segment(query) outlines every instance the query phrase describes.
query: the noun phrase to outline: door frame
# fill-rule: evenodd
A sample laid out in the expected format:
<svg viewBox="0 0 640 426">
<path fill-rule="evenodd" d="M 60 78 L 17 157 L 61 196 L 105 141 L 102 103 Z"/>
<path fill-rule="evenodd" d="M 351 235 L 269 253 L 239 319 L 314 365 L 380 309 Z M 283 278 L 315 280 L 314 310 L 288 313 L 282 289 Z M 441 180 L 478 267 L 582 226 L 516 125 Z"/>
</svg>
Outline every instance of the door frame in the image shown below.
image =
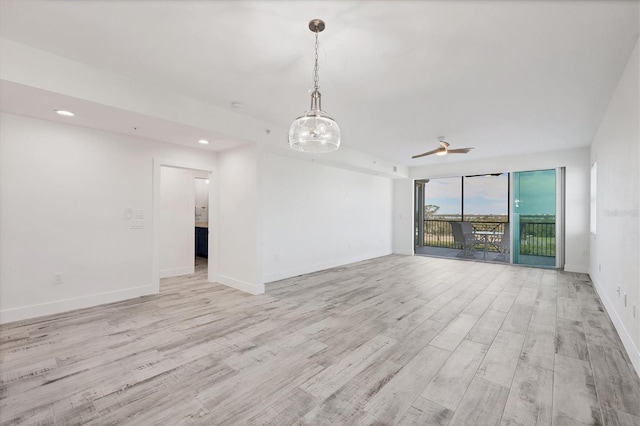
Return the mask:
<svg viewBox="0 0 640 426">
<path fill-rule="evenodd" d="M 152 292 L 157 294 L 160 290 L 160 221 L 161 171 L 162 166 L 172 167 L 209 173 L 209 206 L 208 210 L 209 218 L 208 263 L 208 269 L 207 278 L 209 282 L 215 282 L 218 269 L 218 215 L 213 213 L 218 211 L 219 196 L 218 173 L 217 169 L 207 162 L 202 163 L 162 158 L 153 158 L 152 173 L 152 284 Z"/>
<path fill-rule="evenodd" d="M 509 212 L 511 218 L 510 223 L 510 233 L 511 237 L 510 248 L 510 263 L 513 264 L 527 266 L 534 266 L 523 264 L 515 263 L 516 239 L 520 237 L 515 231 L 516 211 L 515 211 L 516 181 L 518 180 L 514 174 L 524 172 L 531 172 L 547 170 L 555 170 L 555 231 L 556 237 L 555 246 L 555 263 L 554 268 L 563 270 L 565 254 L 564 256 L 565 238 L 564 228 L 565 206 L 565 167 L 557 167 L 555 168 L 549 168 L 530 170 L 525 170 L 511 171 L 510 188 L 510 193 Z M 519 215 L 517 219 L 519 222 Z"/>
</svg>

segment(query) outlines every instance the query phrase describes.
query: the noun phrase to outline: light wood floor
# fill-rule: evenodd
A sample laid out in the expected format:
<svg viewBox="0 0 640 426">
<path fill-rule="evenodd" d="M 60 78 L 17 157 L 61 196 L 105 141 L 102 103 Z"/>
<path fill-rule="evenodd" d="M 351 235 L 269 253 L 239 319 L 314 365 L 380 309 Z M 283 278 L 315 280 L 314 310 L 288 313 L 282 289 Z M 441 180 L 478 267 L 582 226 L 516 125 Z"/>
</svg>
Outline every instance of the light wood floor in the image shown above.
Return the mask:
<svg viewBox="0 0 640 426">
<path fill-rule="evenodd" d="M 340 425 L 346 424 L 459 425 L 640 425 L 640 381 L 631 368 L 620 342 L 587 276 L 557 271 L 423 257 L 389 256 L 269 284 L 266 295 L 252 296 L 207 281 L 202 267 L 195 275 L 163 280 L 161 294 L 7 325 L 0 327 L 1 351 L 0 423 L 5 424 L 111 424 Z"/>
</svg>

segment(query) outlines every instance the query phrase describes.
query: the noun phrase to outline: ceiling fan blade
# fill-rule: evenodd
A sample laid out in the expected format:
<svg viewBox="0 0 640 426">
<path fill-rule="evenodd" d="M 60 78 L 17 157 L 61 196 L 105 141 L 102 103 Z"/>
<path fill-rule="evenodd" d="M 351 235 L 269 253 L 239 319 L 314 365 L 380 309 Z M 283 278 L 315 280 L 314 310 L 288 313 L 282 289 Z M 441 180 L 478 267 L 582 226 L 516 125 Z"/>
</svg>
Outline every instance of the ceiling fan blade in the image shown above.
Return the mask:
<svg viewBox="0 0 640 426">
<path fill-rule="evenodd" d="M 441 151 L 442 148 L 440 148 L 420 154 L 412 156 L 413 159 L 417 158 L 434 154 L 440 151 Z"/>
<path fill-rule="evenodd" d="M 471 147 L 470 148 L 452 149 L 448 149 L 448 153 L 463 153 L 461 154 L 468 153 L 471 149 L 475 149 Z"/>
</svg>

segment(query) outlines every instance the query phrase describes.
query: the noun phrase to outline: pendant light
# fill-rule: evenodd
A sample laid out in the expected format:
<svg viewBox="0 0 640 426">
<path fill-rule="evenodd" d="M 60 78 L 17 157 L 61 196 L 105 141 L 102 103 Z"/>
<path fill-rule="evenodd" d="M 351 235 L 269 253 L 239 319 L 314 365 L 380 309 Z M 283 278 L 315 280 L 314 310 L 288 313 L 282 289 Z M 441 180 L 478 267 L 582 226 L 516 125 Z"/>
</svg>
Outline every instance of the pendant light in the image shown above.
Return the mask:
<svg viewBox="0 0 640 426">
<path fill-rule="evenodd" d="M 315 33 L 315 61 L 313 73 L 313 90 L 311 94 L 311 108 L 293 122 L 289 130 L 288 139 L 291 148 L 298 151 L 312 153 L 322 153 L 334 151 L 338 149 L 340 145 L 340 129 L 338 125 L 334 120 L 327 116 L 321 107 L 321 95 L 319 91 L 318 60 L 318 34 L 324 30 L 325 24 L 321 19 L 314 19 L 309 22 L 309 29 Z"/>
</svg>

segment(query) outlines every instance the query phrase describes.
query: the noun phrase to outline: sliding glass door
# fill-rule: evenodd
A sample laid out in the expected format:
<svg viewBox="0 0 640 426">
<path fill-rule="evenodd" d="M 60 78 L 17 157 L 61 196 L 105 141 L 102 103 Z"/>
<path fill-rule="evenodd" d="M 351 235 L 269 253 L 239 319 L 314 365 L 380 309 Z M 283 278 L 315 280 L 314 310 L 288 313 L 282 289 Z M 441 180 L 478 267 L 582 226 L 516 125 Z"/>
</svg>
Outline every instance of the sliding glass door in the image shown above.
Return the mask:
<svg viewBox="0 0 640 426">
<path fill-rule="evenodd" d="M 416 254 L 450 257 L 459 257 L 462 244 L 454 234 L 452 221 L 470 226 L 476 242 L 463 253 L 465 258 L 552 268 L 563 266 L 564 168 L 554 169 L 477 175 L 415 180 L 414 238 Z"/>
<path fill-rule="evenodd" d="M 488 174 L 415 180 L 414 216 L 415 220 L 415 239 L 416 253 L 447 257 L 458 257 L 462 243 L 459 236 L 456 242 L 451 222 L 458 222 L 467 229 L 466 234 L 477 232 L 477 241 L 470 250 L 465 251 L 465 258 L 474 257 L 478 260 L 493 260 L 507 263 L 509 260 L 498 240 L 498 235 L 502 235 L 509 222 L 509 174 L 497 172 Z"/>
<path fill-rule="evenodd" d="M 520 172 L 513 173 L 513 217 L 512 221 L 513 257 L 513 263 L 526 265 L 548 267 L 556 267 L 556 250 L 559 244 L 556 238 L 557 220 L 556 212 L 557 208 L 557 175 L 555 169 Z"/>
</svg>

